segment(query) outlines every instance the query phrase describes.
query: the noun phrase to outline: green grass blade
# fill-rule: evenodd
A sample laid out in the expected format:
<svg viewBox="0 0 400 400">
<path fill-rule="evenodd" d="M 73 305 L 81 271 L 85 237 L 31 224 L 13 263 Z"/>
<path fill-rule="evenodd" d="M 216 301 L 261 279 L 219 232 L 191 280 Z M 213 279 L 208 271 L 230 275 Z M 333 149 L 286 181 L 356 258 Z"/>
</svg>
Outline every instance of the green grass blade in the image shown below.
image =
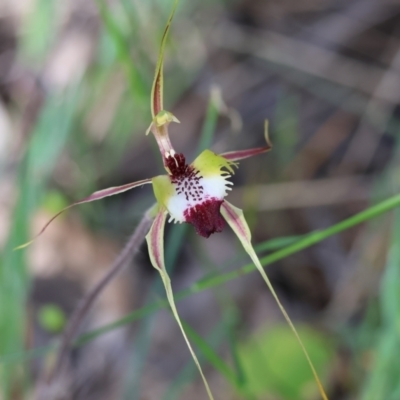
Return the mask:
<svg viewBox="0 0 400 400">
<path fill-rule="evenodd" d="M 260 259 L 261 264 L 265 267 L 275 262 L 318 243 L 329 237 L 376 217 L 397 207 L 400 206 L 400 195 L 395 195 L 347 219 L 324 230 L 316 231 L 307 235 L 282 249 L 275 252 Z M 177 301 L 181 300 L 192 294 L 215 287 L 221 284 L 240 277 L 255 270 L 254 263 L 249 263 L 237 270 L 216 276 L 207 277 L 198 281 L 185 290 L 180 291 L 175 296 Z M 80 341 L 84 342 L 110 330 L 138 319 L 161 308 L 167 307 L 167 302 L 163 300 L 138 310 L 115 322 L 81 336 Z"/>
<path fill-rule="evenodd" d="M 395 195 L 357 214 L 356 215 L 325 229 L 316 231 L 307 235 L 302 239 L 286 247 L 260 259 L 261 264 L 265 267 L 273 263 L 314 245 L 334 235 L 344 231 L 363 222 L 365 222 L 399 206 L 400 206 L 400 195 Z M 209 278 L 201 280 L 194 284 L 189 290 L 192 292 L 199 292 L 219 285 L 254 271 L 256 268 L 252 262 L 237 270 Z"/>
<path fill-rule="evenodd" d="M 135 99 L 138 93 L 144 93 L 147 89 L 143 83 L 139 73 L 138 72 L 135 67 L 130 54 L 129 46 L 125 36 L 114 19 L 105 1 L 106 0 L 96 0 L 99 11 L 107 32 L 110 36 L 114 44 L 119 62 L 121 63 L 124 68 L 126 74 L 131 95 Z"/>
<path fill-rule="evenodd" d="M 186 386 L 192 382 L 196 379 L 197 370 L 193 362 L 188 362 L 179 374 L 174 380 L 169 387 L 162 398 L 162 400 L 174 400 L 181 397 L 180 395 Z M 216 324 L 213 328 L 211 333 L 207 335 L 207 343 L 210 343 L 212 347 L 217 347 L 225 340 L 226 322 L 224 318 Z M 204 361 L 204 355 L 200 352 L 198 357 L 200 362 L 203 363 Z"/>
<path fill-rule="evenodd" d="M 329 237 L 376 217 L 395 208 L 400 206 L 400 195 L 395 195 L 343 221 L 324 230 L 320 230 L 306 235 L 301 239 L 290 238 L 289 241 L 295 240 L 294 243 L 260 259 L 261 264 L 265 267 L 275 262 L 318 243 Z M 168 306 L 167 300 L 161 300 L 144 307 L 129 314 L 113 323 L 107 325 L 80 336 L 77 341 L 77 345 L 82 345 L 105 333 L 137 320 Z M 177 293 L 174 298 L 178 301 L 191 295 L 220 285 L 221 284 L 240 277 L 253 271 L 255 267 L 253 263 L 249 263 L 237 270 L 215 276 L 207 277 L 200 280 L 195 283 L 188 288 Z M 10 362 L 10 357 L 14 361 L 19 357 L 15 354 L 6 353 L 0 358 L 0 362 Z M 268 247 L 267 242 L 264 247 Z"/>
<path fill-rule="evenodd" d="M 227 338 L 231 355 L 236 378 L 237 386 L 240 392 L 245 392 L 247 385 L 247 378 L 245 374 L 243 366 L 239 355 L 238 348 L 238 343 L 236 335 L 234 331 L 235 327 L 231 327 L 231 329 L 227 332 L 228 336 Z"/>
<path fill-rule="evenodd" d="M 28 239 L 28 228 L 31 216 L 40 203 L 46 182 L 55 164 L 71 130 L 73 117 L 76 111 L 77 101 L 79 94 L 76 87 L 66 91 L 63 95 L 55 94 L 47 99 L 32 135 L 28 151 L 21 165 L 18 184 L 20 194 L 14 212 L 13 224 L 2 257 L 0 269 L 0 355 L 16 353 L 23 348 L 26 316 L 25 314 L 27 293 L 30 285 L 30 278 L 27 271 L 25 260 L 25 252 L 12 250 L 17 246 Z M 15 375 L 15 366 L 11 365 L 0 369 L 1 389 L 6 400 L 9 395 L 11 381 Z"/>
<path fill-rule="evenodd" d="M 372 369 L 366 380 L 362 396 L 362 400 L 387 399 L 397 399 L 400 391 L 400 383 L 398 378 L 400 373 L 400 360 L 398 356 L 398 351 L 400 344 L 399 328 L 400 312 L 400 210 L 396 210 L 395 214 L 392 239 L 386 266 L 384 274 L 381 282 L 380 301 L 382 321 L 382 326 L 379 332 Z"/>
<path fill-rule="evenodd" d="M 235 375 L 232 370 L 225 362 L 203 338 L 199 335 L 197 333 L 189 324 L 182 320 L 182 324 L 187 334 L 190 339 L 198 348 L 205 359 L 229 381 L 233 386 L 237 386 L 237 381 Z"/>
</svg>

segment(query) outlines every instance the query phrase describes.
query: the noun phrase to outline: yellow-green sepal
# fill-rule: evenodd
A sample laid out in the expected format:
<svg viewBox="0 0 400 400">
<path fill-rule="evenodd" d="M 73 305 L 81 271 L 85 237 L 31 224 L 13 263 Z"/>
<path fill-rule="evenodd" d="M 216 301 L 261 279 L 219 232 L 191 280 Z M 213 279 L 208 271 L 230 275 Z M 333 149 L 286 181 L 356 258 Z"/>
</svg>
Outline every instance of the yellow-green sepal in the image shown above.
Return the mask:
<svg viewBox="0 0 400 400">
<path fill-rule="evenodd" d="M 153 190 L 158 204 L 163 210 L 167 209 L 168 200 L 175 194 L 175 189 L 171 182 L 169 175 L 161 175 L 153 178 L 152 179 Z"/>
<path fill-rule="evenodd" d="M 193 359 L 198 369 L 204 384 L 209 400 L 215 400 L 212 394 L 208 383 L 203 372 L 197 357 L 189 341 L 184 329 L 176 307 L 173 293 L 170 279 L 165 267 L 164 254 L 164 240 L 163 240 L 165 224 L 167 215 L 167 211 L 159 211 L 146 237 L 150 259 L 153 266 L 160 274 L 166 293 L 168 302 L 170 306 L 173 315 L 179 327 Z"/>
<path fill-rule="evenodd" d="M 223 217 L 229 225 L 240 241 L 243 247 L 250 257 L 263 278 L 276 302 L 289 326 L 296 338 L 305 356 L 315 380 L 321 396 L 323 400 L 329 400 L 315 368 L 303 343 L 293 323 L 279 299 L 252 245 L 251 240 L 251 233 L 242 211 L 241 209 L 237 208 L 225 200 L 221 206 L 221 213 Z"/>
<path fill-rule="evenodd" d="M 155 116 L 154 121 L 157 127 L 159 127 L 169 123 L 172 122 L 180 123 L 180 122 L 171 112 L 164 110 L 162 110 Z"/>
<path fill-rule="evenodd" d="M 192 164 L 195 169 L 198 170 L 203 177 L 209 177 L 215 175 L 221 175 L 221 168 L 225 168 L 227 170 L 232 174 L 235 174 L 232 166 L 236 164 L 215 153 L 210 150 L 206 149 L 196 158 Z"/>
</svg>

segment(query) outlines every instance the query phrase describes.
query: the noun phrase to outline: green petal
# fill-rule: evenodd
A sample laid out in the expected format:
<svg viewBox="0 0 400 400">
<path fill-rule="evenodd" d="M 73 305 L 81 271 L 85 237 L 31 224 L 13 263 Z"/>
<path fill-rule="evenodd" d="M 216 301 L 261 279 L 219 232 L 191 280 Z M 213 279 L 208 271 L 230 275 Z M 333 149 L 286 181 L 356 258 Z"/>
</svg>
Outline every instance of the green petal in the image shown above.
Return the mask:
<svg viewBox="0 0 400 400">
<path fill-rule="evenodd" d="M 168 301 L 173 314 L 183 335 L 185 341 L 203 380 L 208 396 L 210 400 L 214 400 L 207 381 L 204 375 L 199 362 L 186 335 L 175 304 L 171 283 L 165 267 L 164 258 L 164 247 L 163 238 L 166 219 L 167 215 L 167 211 L 161 211 L 157 215 L 149 232 L 146 238 L 151 262 L 154 268 L 158 270 L 161 276 L 165 288 Z"/>
<path fill-rule="evenodd" d="M 223 157 L 215 153 L 210 150 L 206 149 L 196 158 L 192 164 L 193 167 L 198 170 L 203 177 L 206 177 L 216 175 L 221 175 L 221 168 L 225 168 L 232 174 L 234 174 L 234 169 L 233 171 L 232 165 L 237 165 L 229 161 Z"/>
<path fill-rule="evenodd" d="M 312 362 L 304 345 L 298 333 L 285 309 L 281 303 L 255 252 L 251 243 L 251 234 L 249 228 L 242 211 L 226 201 L 225 200 L 221 207 L 221 213 L 232 229 L 242 244 L 246 252 L 247 252 L 262 276 L 277 303 L 283 315 L 297 339 L 310 367 L 315 379 L 321 395 L 324 400 L 328 400 L 328 398 Z"/>
</svg>

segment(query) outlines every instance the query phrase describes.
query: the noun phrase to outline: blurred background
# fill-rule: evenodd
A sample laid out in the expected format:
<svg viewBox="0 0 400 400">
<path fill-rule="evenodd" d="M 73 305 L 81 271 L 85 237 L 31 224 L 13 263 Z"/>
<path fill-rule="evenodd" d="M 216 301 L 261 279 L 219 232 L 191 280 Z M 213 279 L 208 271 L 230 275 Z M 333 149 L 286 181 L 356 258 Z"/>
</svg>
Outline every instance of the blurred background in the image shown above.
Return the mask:
<svg viewBox="0 0 400 400">
<path fill-rule="evenodd" d="M 31 399 L 55 353 L 54 345 L 80 299 L 108 269 L 154 197 L 150 186 L 78 207 L 59 218 L 33 246 L 15 253 L 12 248 L 27 241 L 56 211 L 96 190 L 150 177 L 163 172 L 154 137 L 143 135 L 150 122 L 149 95 L 161 37 L 173 0 L 61 0 L 0 0 L 0 399 Z M 326 229 L 399 191 L 400 1 L 396 0 L 182 0 L 172 26 L 165 59 L 165 108 L 173 112 L 182 123 L 171 125 L 171 138 L 176 150 L 193 160 L 202 145 L 219 152 L 262 146 L 264 118 L 269 120 L 273 151 L 242 162 L 233 179 L 236 186 L 227 199 L 244 210 L 261 257 L 312 231 Z M 390 212 L 346 231 L 267 267 L 274 287 L 299 330 L 331 399 L 400 400 L 400 213 Z M 168 226 L 165 235 L 166 258 L 175 292 L 186 294 L 178 304 L 180 315 L 191 328 L 190 336 L 217 399 L 245 399 L 310 400 L 319 398 L 311 373 L 299 348 L 259 274 L 252 273 L 194 294 L 198 280 L 237 269 L 249 262 L 229 228 L 205 241 L 189 226 Z M 70 354 L 68 367 L 49 399 L 206 399 L 202 383 L 171 313 L 156 303 L 165 294 L 143 245 L 124 272 L 105 290 L 81 328 L 82 335 L 131 315 L 116 327 L 85 341 Z M 131 313 L 150 304 L 140 315 Z"/>
</svg>

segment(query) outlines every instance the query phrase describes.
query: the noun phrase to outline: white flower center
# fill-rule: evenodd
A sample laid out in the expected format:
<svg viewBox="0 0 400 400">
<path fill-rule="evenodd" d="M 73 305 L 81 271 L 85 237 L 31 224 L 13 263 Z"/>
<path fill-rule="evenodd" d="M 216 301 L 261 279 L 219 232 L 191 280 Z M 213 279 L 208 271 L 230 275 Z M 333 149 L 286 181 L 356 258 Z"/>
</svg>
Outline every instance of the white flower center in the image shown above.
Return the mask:
<svg viewBox="0 0 400 400">
<path fill-rule="evenodd" d="M 192 165 L 187 165 L 182 154 L 173 154 L 168 159 L 168 166 L 171 172 L 170 176 L 171 182 L 175 192 L 168 200 L 166 206 L 170 214 L 170 221 L 183 222 L 186 220 L 185 213 L 192 208 L 205 202 L 211 199 L 219 201 L 223 200 L 232 183 L 227 180 L 231 175 L 225 171 L 217 171 L 220 173 L 203 177 L 200 171 L 196 170 Z"/>
<path fill-rule="evenodd" d="M 222 200 L 227 195 L 227 191 L 232 189 L 228 186 L 233 184 L 226 179 L 231 175 L 219 176 L 214 176 L 205 178 L 201 177 L 195 177 L 198 179 L 188 178 L 184 178 L 180 181 L 176 182 L 172 182 L 176 194 L 170 197 L 167 206 L 169 212 L 172 220 L 179 222 L 184 222 L 185 220 L 184 212 L 197 205 L 200 205 L 209 199 Z"/>
</svg>

